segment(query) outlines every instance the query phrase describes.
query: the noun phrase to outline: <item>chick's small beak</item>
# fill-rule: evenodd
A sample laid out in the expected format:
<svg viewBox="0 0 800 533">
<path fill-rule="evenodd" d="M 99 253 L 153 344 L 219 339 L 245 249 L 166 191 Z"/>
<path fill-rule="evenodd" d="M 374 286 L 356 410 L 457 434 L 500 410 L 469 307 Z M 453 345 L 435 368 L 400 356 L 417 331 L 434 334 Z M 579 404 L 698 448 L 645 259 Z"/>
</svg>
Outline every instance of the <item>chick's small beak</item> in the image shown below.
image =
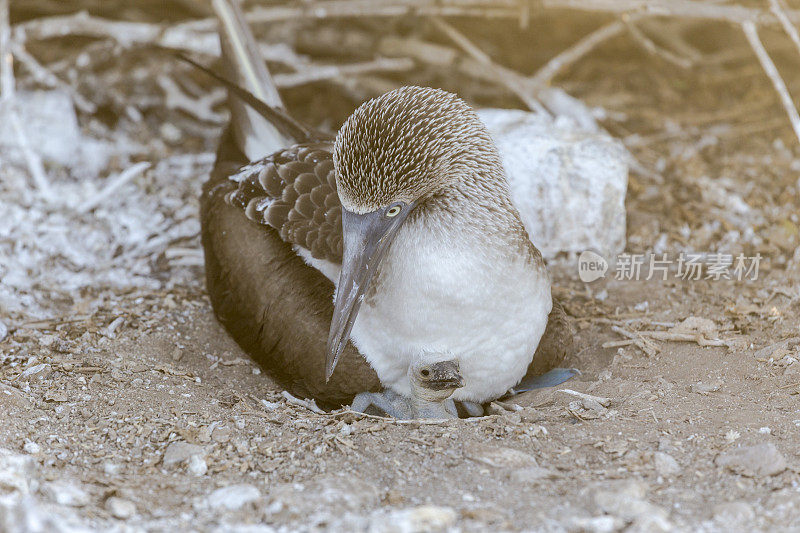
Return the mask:
<svg viewBox="0 0 800 533">
<path fill-rule="evenodd" d="M 443 361 L 429 365 L 421 370 L 422 380 L 422 385 L 426 388 L 434 390 L 456 389 L 465 386 L 465 380 L 461 374 L 458 362 L 454 361 Z"/>
</svg>

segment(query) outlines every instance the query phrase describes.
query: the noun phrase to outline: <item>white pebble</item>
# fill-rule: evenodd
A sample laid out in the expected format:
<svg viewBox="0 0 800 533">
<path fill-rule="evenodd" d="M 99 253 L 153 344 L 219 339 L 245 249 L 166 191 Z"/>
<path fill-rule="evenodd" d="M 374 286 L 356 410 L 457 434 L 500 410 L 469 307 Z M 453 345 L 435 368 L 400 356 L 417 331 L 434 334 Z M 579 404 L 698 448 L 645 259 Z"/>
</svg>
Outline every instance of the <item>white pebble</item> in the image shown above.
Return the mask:
<svg viewBox="0 0 800 533">
<path fill-rule="evenodd" d="M 51 500 L 60 505 L 75 507 L 82 507 L 88 504 L 90 499 L 87 493 L 81 488 L 69 482 L 54 482 L 46 485 L 43 492 L 48 495 Z"/>
<path fill-rule="evenodd" d="M 111 497 L 106 502 L 106 508 L 113 517 L 120 519 L 128 519 L 136 513 L 136 507 L 134 503 L 125 499 L 117 497 Z"/>
<path fill-rule="evenodd" d="M 40 446 L 36 443 L 31 441 L 28 441 L 24 444 L 23 449 L 26 453 L 33 454 L 38 454 L 41 450 Z"/>
<path fill-rule="evenodd" d="M 187 469 L 189 473 L 193 475 L 198 477 L 202 476 L 206 474 L 208 469 L 206 461 L 199 455 L 194 455 L 189 458 Z"/>
<path fill-rule="evenodd" d="M 253 501 L 260 497 L 260 492 L 255 486 L 247 484 L 238 484 L 221 488 L 214 491 L 208 496 L 207 501 L 210 508 L 224 508 L 230 510 L 236 510 Z"/>
</svg>

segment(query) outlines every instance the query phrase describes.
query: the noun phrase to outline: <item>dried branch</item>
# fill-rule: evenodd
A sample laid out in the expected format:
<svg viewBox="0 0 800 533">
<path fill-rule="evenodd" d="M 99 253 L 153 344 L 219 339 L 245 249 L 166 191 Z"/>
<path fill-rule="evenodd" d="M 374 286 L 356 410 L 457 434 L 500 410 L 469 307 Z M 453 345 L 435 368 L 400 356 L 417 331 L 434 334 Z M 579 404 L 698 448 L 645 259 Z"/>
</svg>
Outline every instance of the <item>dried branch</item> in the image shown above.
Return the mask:
<svg viewBox="0 0 800 533">
<path fill-rule="evenodd" d="M 615 21 L 596 30 L 550 60 L 533 75 L 528 80 L 537 92 L 547 86 L 554 77 L 565 68 L 571 65 L 593 50 L 600 44 L 622 32 L 625 28 L 625 23 L 621 21 Z"/>
<path fill-rule="evenodd" d="M 717 339 L 707 339 L 700 333 L 683 333 L 659 331 L 639 331 L 638 334 L 644 336 L 649 337 L 653 339 L 666 341 L 689 342 L 695 342 L 701 346 L 726 346 L 726 344 L 723 340 Z"/>
<path fill-rule="evenodd" d="M 46 199 L 51 199 L 50 187 L 50 183 L 44 168 L 41 158 L 37 152 L 31 147 L 20 120 L 19 115 L 14 107 L 14 103 L 9 100 L 5 102 L 7 109 L 7 116 L 11 123 L 16 135 L 18 145 L 22 152 L 31 175 L 37 188 L 42 196 Z"/>
<path fill-rule="evenodd" d="M 532 111 L 545 112 L 542 106 L 536 99 L 529 85 L 529 81 L 523 76 L 512 70 L 497 64 L 486 54 L 475 45 L 464 35 L 454 27 L 442 19 L 435 17 L 431 19 L 435 27 L 441 31 L 466 53 L 476 61 L 488 67 L 506 87 L 519 97 Z"/>
<path fill-rule="evenodd" d="M 777 69 L 760 40 L 755 24 L 751 21 L 742 22 L 742 28 L 763 69 L 771 81 L 780 98 L 782 104 L 788 116 L 792 126 L 799 141 L 800 141 L 800 117 L 786 86 Z"/>
<path fill-rule="evenodd" d="M 628 13 L 640 15 L 703 19 L 725 21 L 741 24 L 746 21 L 751 21 L 756 23 L 774 25 L 777 21 L 769 12 L 756 8 L 750 8 L 737 5 L 720 5 L 710 2 L 704 2 L 693 0 L 542 0 L 542 8 L 559 9 L 569 9 L 594 12 L 624 14 Z M 787 13 L 788 17 L 795 22 L 800 21 L 800 11 L 792 10 Z"/>
<path fill-rule="evenodd" d="M 92 16 L 85 12 L 79 12 L 71 15 L 36 18 L 14 26 L 12 39 L 21 45 L 30 40 L 41 40 L 69 36 L 81 36 L 112 40 L 125 48 L 147 45 L 214 56 L 220 56 L 220 50 L 215 19 L 205 19 L 167 27 L 162 25 L 140 22 L 125 22 L 110 20 Z M 303 62 L 304 58 L 295 54 L 291 48 L 284 44 L 269 45 L 260 43 L 259 50 L 264 59 L 293 64 Z"/>
<path fill-rule="evenodd" d="M 77 208 L 77 212 L 82 214 L 92 210 L 113 194 L 114 192 L 137 176 L 151 166 L 149 162 L 140 162 L 125 170 L 107 184 L 105 188 L 82 204 Z"/>
<path fill-rule="evenodd" d="M 70 85 L 64 82 L 53 73 L 38 62 L 25 48 L 21 43 L 11 41 L 11 48 L 14 55 L 21 65 L 25 66 L 27 70 L 31 73 L 36 81 L 50 88 L 56 88 L 69 93 L 76 107 L 83 112 L 90 114 L 94 113 L 98 109 L 96 105 L 85 98 L 74 88 Z"/>
<path fill-rule="evenodd" d="M 298 406 L 303 407 L 317 414 L 326 414 L 326 412 L 319 408 L 316 403 L 314 399 L 301 399 L 292 395 L 292 394 L 287 391 L 283 391 L 282 395 L 287 402 L 287 403 Z"/>
<path fill-rule="evenodd" d="M 146 43 L 156 43 L 163 30 L 160 26 L 152 24 L 108 20 L 91 16 L 85 10 L 71 15 L 31 19 L 14 27 L 14 41 L 25 42 L 30 39 L 41 40 L 52 38 L 79 35 L 98 38 L 110 38 L 125 47 Z"/>
<path fill-rule="evenodd" d="M 374 72 L 395 72 L 411 70 L 414 66 L 413 60 L 406 58 L 378 58 L 372 61 L 341 65 L 311 65 L 301 68 L 297 72 L 289 74 L 280 74 L 272 75 L 277 86 L 284 88 L 297 86 L 322 80 L 342 78 Z"/>
<path fill-rule="evenodd" d="M 440 16 L 468 16 L 486 18 L 519 18 L 526 2 L 518 0 L 404 0 L 385 1 L 365 0 L 328 0 L 305 2 L 299 6 L 258 7 L 246 16 L 247 20 L 252 23 L 281 21 L 297 19 L 326 19 L 348 17 L 397 17 L 409 15 Z"/>
<path fill-rule="evenodd" d="M 226 96 L 226 91 L 221 88 L 215 89 L 197 98 L 189 97 L 184 92 L 172 78 L 162 75 L 157 78 L 157 82 L 159 86 L 165 94 L 165 104 L 168 109 L 180 110 L 193 116 L 202 121 L 217 124 L 222 124 L 225 120 L 225 115 L 214 111 L 213 108 L 223 102 Z"/>
<path fill-rule="evenodd" d="M 627 19 L 626 27 L 633 38 L 649 53 L 659 57 L 681 68 L 686 69 L 691 68 L 693 64 L 691 60 L 679 56 L 657 45 L 648 37 L 644 33 L 633 21 Z"/>
<path fill-rule="evenodd" d="M 605 408 L 609 408 L 612 402 L 610 398 L 591 395 L 569 389 L 561 389 L 556 392 L 564 393 L 578 398 L 582 400 L 588 400 L 597 404 Z"/>
<path fill-rule="evenodd" d="M 528 0 L 397 0 L 393 1 L 357 0 L 310 0 L 299 6 L 259 7 L 245 17 L 250 22 L 272 22 L 299 19 L 325 19 L 347 17 L 397 17 L 407 15 L 445 16 L 468 16 L 518 19 L 532 11 Z M 714 20 L 741 23 L 747 21 L 772 25 L 778 22 L 772 14 L 765 10 L 734 5 L 724 5 L 693 0 L 541 0 L 533 9 L 563 9 L 623 15 L 660 16 Z M 786 17 L 795 22 L 800 22 L 800 11 L 789 10 Z M 208 24 L 204 21 L 195 21 L 197 25 Z"/>
<path fill-rule="evenodd" d="M 10 101 L 14 93 L 14 88 L 13 57 L 10 48 L 10 37 L 9 0 L 0 0 L 0 97 L 4 101 Z"/>
<path fill-rule="evenodd" d="M 784 30 L 791 39 L 800 53 L 800 35 L 786 13 L 779 0 L 770 0 L 770 9 L 784 28 Z"/>
</svg>

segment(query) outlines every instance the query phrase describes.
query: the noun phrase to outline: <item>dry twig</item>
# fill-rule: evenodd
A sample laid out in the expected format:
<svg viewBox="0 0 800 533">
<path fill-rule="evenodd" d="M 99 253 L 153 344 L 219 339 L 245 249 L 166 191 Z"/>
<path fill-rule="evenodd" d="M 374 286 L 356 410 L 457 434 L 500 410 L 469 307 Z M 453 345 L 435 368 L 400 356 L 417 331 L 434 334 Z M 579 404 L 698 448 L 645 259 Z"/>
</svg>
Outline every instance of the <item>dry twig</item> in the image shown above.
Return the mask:
<svg viewBox="0 0 800 533">
<path fill-rule="evenodd" d="M 763 69 L 771 81 L 780 98 L 782 104 L 788 116 L 795 133 L 800 142 L 800 117 L 786 86 L 777 69 L 760 40 L 755 24 L 751 21 L 742 22 L 742 28 Z"/>
<path fill-rule="evenodd" d="M 438 17 L 432 19 L 435 26 L 478 63 L 486 66 L 497 76 L 504 85 L 521 99 L 532 111 L 545 112 L 544 108 L 535 98 L 527 80 L 519 74 L 496 63 L 486 54 L 475 45 L 464 35 L 453 26 Z"/>
<path fill-rule="evenodd" d="M 75 105 L 80 111 L 91 114 L 97 110 L 97 106 L 81 95 L 75 88 L 59 79 L 55 74 L 40 64 L 25 48 L 20 42 L 11 41 L 11 49 L 18 62 L 25 67 L 32 74 L 36 81 L 50 88 L 56 88 L 67 92 L 71 97 Z"/>
<path fill-rule="evenodd" d="M 781 4 L 780 0 L 770 0 L 770 8 L 773 13 L 781 24 L 784 30 L 796 46 L 800 53 L 800 37 L 797 30 L 789 18 Z"/>
<path fill-rule="evenodd" d="M 746 21 L 752 21 L 761 24 L 773 24 L 777 22 L 771 14 L 758 8 L 751 8 L 733 4 L 724 4 L 720 5 L 707 1 L 685 0 L 542 0 L 542 8 L 563 9 L 570 9 L 595 12 L 624 14 L 629 13 L 657 16 L 714 20 L 731 22 L 740 24 Z M 786 13 L 791 20 L 800 21 L 800 12 L 793 10 Z"/>
<path fill-rule="evenodd" d="M 17 138 L 18 145 L 22 152 L 31 175 L 37 188 L 42 196 L 47 199 L 51 198 L 49 179 L 46 174 L 42 160 L 38 153 L 31 147 L 20 120 L 20 118 L 14 106 L 13 102 L 7 101 L 7 115 Z"/>
<path fill-rule="evenodd" d="M 634 333 L 622 327 L 614 325 L 611 330 L 624 336 L 631 340 L 633 344 L 640 348 L 643 352 L 649 356 L 655 356 L 661 349 L 653 342 L 645 338 L 638 332 Z"/>
<path fill-rule="evenodd" d="M 529 80 L 535 91 L 539 91 L 548 85 L 553 78 L 565 68 L 574 63 L 596 48 L 600 44 L 606 41 L 610 38 L 622 32 L 626 25 L 621 21 L 615 21 L 602 27 L 581 39 L 576 43 L 553 58 L 537 71 Z"/>
<path fill-rule="evenodd" d="M 371 61 L 342 65 L 308 65 L 291 74 L 277 74 L 272 76 L 277 86 L 284 88 L 292 87 L 323 80 L 349 77 L 374 72 L 394 72 L 411 70 L 414 66 L 414 62 L 408 58 L 378 58 Z"/>
<path fill-rule="evenodd" d="M 611 404 L 611 399 L 606 397 L 600 397 L 587 394 L 576 391 L 569 389 L 560 389 L 556 392 L 560 392 L 579 398 L 579 399 L 594 402 L 603 407 L 608 408 Z"/>
<path fill-rule="evenodd" d="M 325 19 L 347 17 L 399 17 L 409 15 L 436 16 L 471 16 L 485 18 L 519 18 L 525 3 L 518 0 L 397 0 L 391 1 L 357 0 L 306 1 L 302 5 L 288 6 L 262 7 L 255 9 L 245 17 L 250 22 L 273 22 L 297 19 Z"/>
<path fill-rule="evenodd" d="M 9 101 L 13 98 L 14 88 L 13 59 L 10 47 L 11 39 L 9 12 L 9 0 L 0 0 L 0 98 L 4 101 Z"/>
<path fill-rule="evenodd" d="M 326 414 L 326 412 L 319 408 L 316 403 L 313 399 L 301 399 L 294 396 L 287 391 L 283 391 L 282 396 L 286 399 L 287 403 L 298 406 L 303 407 L 317 414 Z"/>
<path fill-rule="evenodd" d="M 626 24 L 628 30 L 632 37 L 649 53 L 659 57 L 672 64 L 685 69 L 691 68 L 693 62 L 686 58 L 677 55 L 659 46 L 651 39 L 628 17 Z"/>
<path fill-rule="evenodd" d="M 115 178 L 109 181 L 105 188 L 86 201 L 77 208 L 77 212 L 82 214 L 90 211 L 102 203 L 106 199 L 111 196 L 114 192 L 137 176 L 151 166 L 149 162 L 138 162 L 121 173 Z"/>
</svg>

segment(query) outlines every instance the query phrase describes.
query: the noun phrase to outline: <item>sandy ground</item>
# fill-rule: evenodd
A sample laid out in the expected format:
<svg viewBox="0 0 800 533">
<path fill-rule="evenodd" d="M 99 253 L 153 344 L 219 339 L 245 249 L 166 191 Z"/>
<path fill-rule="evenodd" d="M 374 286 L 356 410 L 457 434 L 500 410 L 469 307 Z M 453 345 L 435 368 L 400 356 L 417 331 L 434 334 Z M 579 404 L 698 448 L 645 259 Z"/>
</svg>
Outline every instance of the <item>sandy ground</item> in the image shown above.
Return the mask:
<svg viewBox="0 0 800 533">
<path fill-rule="evenodd" d="M 796 314 L 789 319 L 786 296 L 748 297 L 755 309 L 737 312 L 732 304 L 743 288 L 723 285 L 709 292 L 689 283 L 610 282 L 603 307 L 563 290 L 569 309 L 579 315 L 581 351 L 571 361 L 586 373 L 561 387 L 520 395 L 486 418 L 432 423 L 369 419 L 346 412 L 318 414 L 291 402 L 247 358 L 216 323 L 198 277 L 194 289 L 118 297 L 110 308 L 126 321 L 112 334 L 91 319 L 53 328 L 19 328 L 3 346 L 7 360 L 2 371 L 1 487 L 32 495 L 14 505 L 0 503 L 0 520 L 11 532 L 20 516 L 55 517 L 54 528 L 72 524 L 87 528 L 231 530 L 311 529 L 401 531 L 458 528 L 467 531 L 484 529 L 564 531 L 659 531 L 672 529 L 714 531 L 791 529 L 800 525 L 800 480 L 798 339 L 787 347 L 757 349 L 798 333 Z M 661 351 L 651 358 L 629 348 L 602 349 L 600 343 L 619 339 L 604 324 L 609 320 L 669 323 L 697 314 L 716 317 L 722 327 L 742 319 L 750 331 L 721 333 L 732 347 L 700 347 L 692 343 L 659 343 Z M 568 395 L 564 388 L 602 398 L 602 406 Z M 763 329 L 762 310 L 778 318 Z M 632 309 L 647 300 L 649 312 Z"/>
<path fill-rule="evenodd" d="M 569 362 L 584 374 L 558 388 L 527 393 L 493 406 L 488 417 L 431 423 L 368 418 L 348 412 L 317 413 L 283 392 L 241 352 L 215 320 L 205 290 L 198 238 L 197 198 L 221 124 L 163 104 L 165 94 L 148 71 L 171 72 L 162 57 L 118 55 L 113 77 L 99 67 L 83 81 L 88 87 L 109 77 L 129 90 L 134 111 L 112 98 L 96 115 L 79 114 L 79 129 L 65 133 L 103 143 L 94 175 L 68 166 L 47 166 L 54 198 L 47 200 L 32 185 L 23 160 L 0 166 L 0 200 L 7 224 L 0 223 L 0 324 L 0 413 L 0 531 L 293 531 L 298 530 L 369 531 L 800 531 L 800 259 L 798 227 L 800 151 L 773 92 L 735 28 L 716 26 L 712 47 L 692 25 L 682 28 L 687 43 L 703 53 L 694 68 L 682 69 L 636 48 L 627 35 L 614 39 L 566 73 L 561 84 L 576 96 L 608 113 L 603 125 L 622 140 L 652 175 L 631 174 L 628 201 L 628 252 L 677 254 L 686 250 L 764 255 L 756 281 L 623 281 L 578 282 L 575 268 L 552 267 L 556 290 L 579 329 L 577 347 Z M 321 84 L 288 92 L 289 106 L 310 123 L 325 124 L 323 95 L 338 102 L 334 123 L 358 102 Z M 76 213 L 119 172 L 142 160 L 155 164 L 94 209 Z M 507 40 L 465 23 L 462 29 L 509 66 L 525 71 L 525 59 L 508 51 Z M 773 30 L 763 34 L 782 71 L 790 75 L 797 59 Z M 466 96 L 481 105 L 516 105 L 493 88 L 470 86 Z M 637 332 L 675 333 L 683 321 L 700 343 L 642 339 Z M 458 77 L 443 84 L 440 74 L 413 73 L 415 82 L 458 89 Z M 556 38 L 537 52 L 539 64 L 565 44 Z M 786 75 L 789 89 L 800 95 L 800 76 Z M 198 81 L 184 90 L 198 99 L 204 96 Z M 602 346 L 625 341 L 628 332 L 642 345 Z M 19 81 L 22 90 L 38 88 L 24 73 Z M 224 119 L 221 97 L 210 107 Z"/>
</svg>

